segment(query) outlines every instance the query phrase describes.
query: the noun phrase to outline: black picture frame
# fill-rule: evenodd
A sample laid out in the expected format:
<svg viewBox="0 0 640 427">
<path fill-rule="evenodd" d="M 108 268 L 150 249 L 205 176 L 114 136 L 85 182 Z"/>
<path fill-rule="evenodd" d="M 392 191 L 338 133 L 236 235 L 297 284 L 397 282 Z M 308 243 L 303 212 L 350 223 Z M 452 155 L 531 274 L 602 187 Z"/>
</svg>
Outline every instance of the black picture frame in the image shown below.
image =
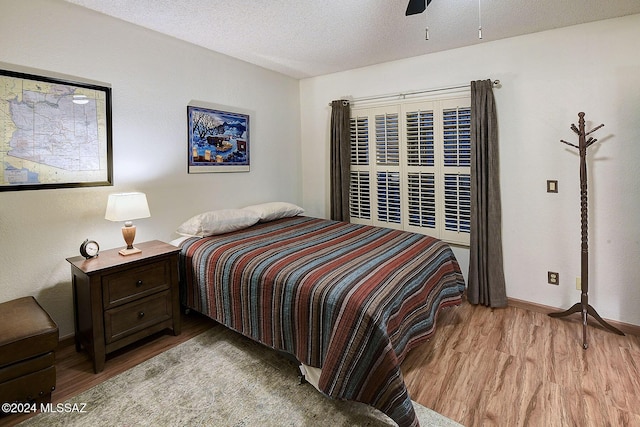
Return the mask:
<svg viewBox="0 0 640 427">
<path fill-rule="evenodd" d="M 187 107 L 188 137 L 187 145 L 188 173 L 233 172 L 250 172 L 250 113 L 234 108 L 219 106 L 212 104 L 191 102 Z"/>
<path fill-rule="evenodd" d="M 60 188 L 106 186 L 113 186 L 112 121 L 112 96 L 111 87 L 47 76 L 0 69 L 0 191 L 35 190 Z"/>
</svg>

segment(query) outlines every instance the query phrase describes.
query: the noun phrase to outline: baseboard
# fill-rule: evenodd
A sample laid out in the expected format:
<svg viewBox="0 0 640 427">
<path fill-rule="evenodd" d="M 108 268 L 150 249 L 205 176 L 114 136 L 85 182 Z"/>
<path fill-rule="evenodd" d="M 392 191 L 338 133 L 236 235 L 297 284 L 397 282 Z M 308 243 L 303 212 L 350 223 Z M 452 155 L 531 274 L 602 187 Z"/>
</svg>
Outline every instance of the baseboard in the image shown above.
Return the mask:
<svg viewBox="0 0 640 427">
<path fill-rule="evenodd" d="M 62 337 L 59 338 L 57 350 L 68 346 L 75 345 L 75 338 L 74 334 L 73 334 Z"/>
<path fill-rule="evenodd" d="M 526 301 L 513 298 L 508 298 L 508 305 L 513 307 L 525 309 L 531 311 L 547 314 L 555 312 L 565 311 L 565 308 L 559 308 L 548 306 Z M 640 326 L 617 321 L 613 320 L 603 319 L 608 323 L 626 334 L 637 336 L 640 336 Z"/>
</svg>

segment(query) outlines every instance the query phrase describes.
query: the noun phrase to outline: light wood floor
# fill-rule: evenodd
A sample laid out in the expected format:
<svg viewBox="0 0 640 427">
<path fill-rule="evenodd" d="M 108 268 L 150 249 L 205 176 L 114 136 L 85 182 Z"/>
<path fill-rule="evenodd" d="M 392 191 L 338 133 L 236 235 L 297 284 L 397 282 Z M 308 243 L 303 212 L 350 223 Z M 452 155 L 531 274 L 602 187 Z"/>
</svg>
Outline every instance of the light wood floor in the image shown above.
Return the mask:
<svg viewBox="0 0 640 427">
<path fill-rule="evenodd" d="M 439 315 L 437 332 L 430 341 L 412 350 L 401 365 L 409 392 L 414 400 L 466 426 L 581 426 L 640 426 L 640 337 L 615 335 L 596 326 L 589 328 L 589 349 L 582 350 L 582 328 L 579 318 L 553 319 L 543 314 L 520 308 L 490 309 L 464 303 L 459 307 L 446 309 Z M 213 327 L 223 327 L 199 315 L 183 316 L 183 330 L 181 335 L 160 334 L 108 356 L 105 371 L 94 375 L 91 363 L 85 353 L 76 353 L 72 340 L 65 340 L 57 351 L 57 389 L 53 394 L 53 403 L 61 402 Z M 13 425 L 26 417 L 0 417 L 0 426 Z"/>
<path fill-rule="evenodd" d="M 445 310 L 439 318 L 436 334 L 430 341 L 413 350 L 401 365 L 409 392 L 414 400 L 466 426 L 640 426 L 640 338 L 636 336 L 620 336 L 604 330 L 599 325 L 588 328 L 588 350 L 582 349 L 582 324 L 579 314 L 556 320 L 544 314 L 519 308 L 489 309 L 464 303 L 459 307 Z"/>
</svg>

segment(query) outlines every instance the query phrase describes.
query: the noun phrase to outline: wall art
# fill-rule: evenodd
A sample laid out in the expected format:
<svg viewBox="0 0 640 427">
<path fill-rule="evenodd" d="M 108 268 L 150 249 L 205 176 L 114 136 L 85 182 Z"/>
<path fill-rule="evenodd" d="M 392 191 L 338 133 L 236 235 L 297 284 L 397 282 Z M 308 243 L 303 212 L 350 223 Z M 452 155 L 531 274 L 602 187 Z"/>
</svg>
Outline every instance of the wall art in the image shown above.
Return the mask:
<svg viewBox="0 0 640 427">
<path fill-rule="evenodd" d="M 112 185 L 112 154 L 111 87 L 103 86 L 0 69 L 0 191 L 27 190 L 72 187 Z"/>
<path fill-rule="evenodd" d="M 225 172 L 245 172 L 250 170 L 250 115 L 243 112 L 219 109 L 190 104 L 187 108 L 188 124 L 188 173 Z"/>
</svg>

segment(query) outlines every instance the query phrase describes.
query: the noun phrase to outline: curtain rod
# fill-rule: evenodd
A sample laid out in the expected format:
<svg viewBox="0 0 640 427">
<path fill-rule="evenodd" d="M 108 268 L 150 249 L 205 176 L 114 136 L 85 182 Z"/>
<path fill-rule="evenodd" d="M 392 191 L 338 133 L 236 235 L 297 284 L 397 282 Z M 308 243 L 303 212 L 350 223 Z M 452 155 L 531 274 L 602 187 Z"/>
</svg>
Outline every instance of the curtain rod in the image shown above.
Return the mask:
<svg viewBox="0 0 640 427">
<path fill-rule="evenodd" d="M 366 97 L 356 98 L 349 100 L 343 100 L 343 104 L 349 103 L 369 101 L 390 98 L 403 98 L 407 96 L 429 93 L 434 92 L 445 91 L 466 88 L 470 87 L 470 84 L 466 84 L 462 85 L 452 86 L 430 89 L 406 92 L 402 92 L 394 94 L 381 95 Z M 492 86 L 500 87 L 500 80 L 492 80 Z M 331 106 L 331 102 L 327 105 Z"/>
</svg>

